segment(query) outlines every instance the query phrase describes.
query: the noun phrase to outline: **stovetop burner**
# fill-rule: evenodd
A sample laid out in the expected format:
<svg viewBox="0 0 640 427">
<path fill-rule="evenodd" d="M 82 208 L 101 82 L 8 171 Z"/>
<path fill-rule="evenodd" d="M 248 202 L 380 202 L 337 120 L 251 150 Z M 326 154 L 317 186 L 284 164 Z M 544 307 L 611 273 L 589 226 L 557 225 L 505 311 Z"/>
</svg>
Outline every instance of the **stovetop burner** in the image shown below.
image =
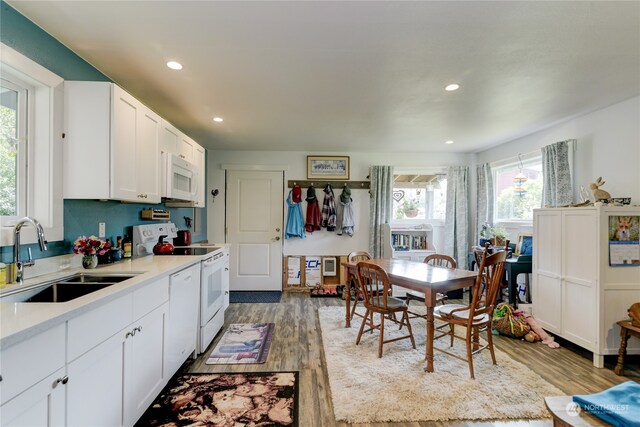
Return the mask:
<svg viewBox="0 0 640 427">
<path fill-rule="evenodd" d="M 205 255 L 216 251 L 220 249 L 220 247 L 214 246 L 194 246 L 182 247 L 176 246 L 178 247 L 174 247 L 174 255 Z"/>
</svg>

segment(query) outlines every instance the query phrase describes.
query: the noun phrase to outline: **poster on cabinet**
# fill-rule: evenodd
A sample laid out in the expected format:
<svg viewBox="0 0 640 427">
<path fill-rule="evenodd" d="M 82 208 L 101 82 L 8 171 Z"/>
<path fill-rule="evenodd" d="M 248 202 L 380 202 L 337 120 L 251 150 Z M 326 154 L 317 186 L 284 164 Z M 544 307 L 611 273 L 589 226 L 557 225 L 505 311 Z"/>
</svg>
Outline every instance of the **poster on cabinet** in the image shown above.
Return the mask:
<svg viewBox="0 0 640 427">
<path fill-rule="evenodd" d="M 635 266 L 640 267 L 640 216 L 609 216 L 609 266 Z"/>
<path fill-rule="evenodd" d="M 308 287 L 316 287 L 321 285 L 321 258 L 308 256 L 305 262 L 305 285 Z"/>
</svg>

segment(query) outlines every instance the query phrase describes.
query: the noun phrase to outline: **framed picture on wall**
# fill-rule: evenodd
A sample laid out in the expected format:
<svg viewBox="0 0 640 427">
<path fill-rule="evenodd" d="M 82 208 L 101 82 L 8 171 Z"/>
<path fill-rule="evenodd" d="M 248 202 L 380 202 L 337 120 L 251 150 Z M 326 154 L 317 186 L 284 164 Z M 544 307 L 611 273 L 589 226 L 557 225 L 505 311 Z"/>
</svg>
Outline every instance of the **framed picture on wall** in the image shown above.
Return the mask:
<svg viewBox="0 0 640 427">
<path fill-rule="evenodd" d="M 349 156 L 307 156 L 307 179 L 330 180 L 348 180 L 350 176 L 349 167 Z"/>
</svg>

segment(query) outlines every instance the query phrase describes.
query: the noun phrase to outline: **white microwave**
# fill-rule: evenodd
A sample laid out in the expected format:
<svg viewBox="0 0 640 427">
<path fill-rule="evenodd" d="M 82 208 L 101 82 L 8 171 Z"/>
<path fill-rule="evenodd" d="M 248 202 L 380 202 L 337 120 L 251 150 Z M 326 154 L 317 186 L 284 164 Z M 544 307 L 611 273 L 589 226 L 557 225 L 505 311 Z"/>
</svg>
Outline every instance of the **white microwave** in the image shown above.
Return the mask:
<svg viewBox="0 0 640 427">
<path fill-rule="evenodd" d="M 198 177 L 200 172 L 197 166 L 171 153 L 162 153 L 162 197 L 187 201 L 195 201 L 197 196 Z"/>
</svg>

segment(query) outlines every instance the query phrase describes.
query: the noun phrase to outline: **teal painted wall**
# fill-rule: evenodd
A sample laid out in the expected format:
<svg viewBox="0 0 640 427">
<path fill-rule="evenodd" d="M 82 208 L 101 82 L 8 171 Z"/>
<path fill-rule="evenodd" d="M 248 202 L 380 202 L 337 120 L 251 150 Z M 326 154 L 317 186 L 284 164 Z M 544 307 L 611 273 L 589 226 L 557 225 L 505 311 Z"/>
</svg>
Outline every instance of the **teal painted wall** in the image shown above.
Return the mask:
<svg viewBox="0 0 640 427">
<path fill-rule="evenodd" d="M 3 1 L 0 0 L 0 41 L 45 67 L 66 80 L 99 81 L 112 81 L 102 73 Z M 24 245 L 22 256 L 26 256 L 27 247 L 31 247 L 34 259 L 71 253 L 73 241 L 80 235 L 98 234 L 98 222 L 106 222 L 106 236 L 115 241 L 116 236 L 123 236 L 127 227 L 156 221 L 140 220 L 140 210 L 151 207 L 164 208 L 163 205 L 124 204 L 116 201 L 78 200 L 64 200 L 64 240 L 59 242 L 51 242 L 47 251 L 42 253 L 37 245 Z M 193 218 L 195 210 L 188 208 L 166 208 L 171 214 L 171 220 L 181 229 L 185 229 L 184 215 Z M 0 259 L 4 262 L 11 262 L 13 255 L 13 246 L 0 248 Z M 206 222 L 200 226 L 201 233 L 191 235 L 194 242 L 206 240 Z M 206 218 L 207 213 L 203 212 L 202 218 Z"/>
</svg>

